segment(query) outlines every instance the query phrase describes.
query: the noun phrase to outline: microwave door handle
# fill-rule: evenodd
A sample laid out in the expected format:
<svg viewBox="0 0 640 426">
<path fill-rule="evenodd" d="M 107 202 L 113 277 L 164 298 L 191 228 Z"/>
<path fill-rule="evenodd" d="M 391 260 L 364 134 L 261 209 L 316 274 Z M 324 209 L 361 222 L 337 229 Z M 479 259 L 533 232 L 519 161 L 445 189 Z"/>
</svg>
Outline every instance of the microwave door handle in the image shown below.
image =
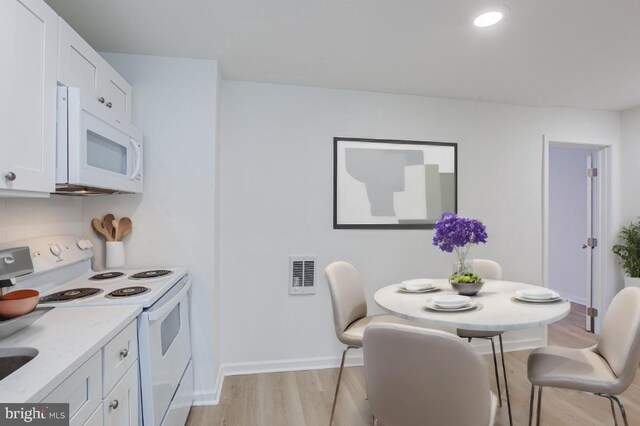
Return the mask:
<svg viewBox="0 0 640 426">
<path fill-rule="evenodd" d="M 189 280 L 179 292 L 174 296 L 172 301 L 161 306 L 157 309 L 153 309 L 148 312 L 148 318 L 150 324 L 164 317 L 172 311 L 184 298 L 191 287 L 191 280 Z"/>
<path fill-rule="evenodd" d="M 134 149 L 135 157 L 136 161 L 134 170 L 131 176 L 130 175 L 130 180 L 135 180 L 135 178 L 139 175 L 141 166 L 141 154 L 140 147 L 137 143 L 133 138 L 132 139 L 131 137 L 130 142 Z"/>
</svg>

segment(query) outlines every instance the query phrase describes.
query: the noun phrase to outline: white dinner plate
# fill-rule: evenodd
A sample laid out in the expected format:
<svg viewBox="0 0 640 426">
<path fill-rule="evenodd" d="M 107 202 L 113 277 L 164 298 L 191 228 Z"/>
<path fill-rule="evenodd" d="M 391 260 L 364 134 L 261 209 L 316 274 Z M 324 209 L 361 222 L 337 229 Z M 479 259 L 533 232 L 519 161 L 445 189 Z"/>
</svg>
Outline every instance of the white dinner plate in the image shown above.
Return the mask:
<svg viewBox="0 0 640 426">
<path fill-rule="evenodd" d="M 443 307 L 438 305 L 431 299 L 427 301 L 426 306 L 427 309 L 440 312 L 461 312 L 470 310 L 478 308 L 479 304 L 477 302 L 473 301 L 468 302 L 467 304 L 461 307 L 452 308 L 450 307 Z"/>
<path fill-rule="evenodd" d="M 437 291 L 440 289 L 436 286 L 431 286 L 429 287 L 416 290 L 410 290 L 405 288 L 401 285 L 399 285 L 398 290 L 398 291 L 402 293 L 417 294 L 429 293 L 432 292 Z"/>
<path fill-rule="evenodd" d="M 466 296 L 458 295 L 444 295 L 440 296 L 436 296 L 431 299 L 435 305 L 438 305 L 439 307 L 452 309 L 457 308 L 461 308 L 468 305 L 471 301 L 470 297 Z"/>
<path fill-rule="evenodd" d="M 433 281 L 428 279 L 413 279 L 411 280 L 406 280 L 401 282 L 400 286 L 405 290 L 409 291 L 413 291 L 424 290 L 428 288 L 432 288 L 434 285 Z"/>
<path fill-rule="evenodd" d="M 530 289 L 522 289 L 517 291 L 519 297 L 522 297 L 530 299 L 550 299 L 559 297 L 559 295 L 555 292 L 546 288 L 532 288 Z"/>
<path fill-rule="evenodd" d="M 547 297 L 542 297 L 542 295 L 536 296 L 532 296 L 524 290 L 518 290 L 514 292 L 517 299 L 532 302 L 544 302 L 555 301 L 560 299 L 560 295 L 553 291 L 549 292 Z"/>
</svg>

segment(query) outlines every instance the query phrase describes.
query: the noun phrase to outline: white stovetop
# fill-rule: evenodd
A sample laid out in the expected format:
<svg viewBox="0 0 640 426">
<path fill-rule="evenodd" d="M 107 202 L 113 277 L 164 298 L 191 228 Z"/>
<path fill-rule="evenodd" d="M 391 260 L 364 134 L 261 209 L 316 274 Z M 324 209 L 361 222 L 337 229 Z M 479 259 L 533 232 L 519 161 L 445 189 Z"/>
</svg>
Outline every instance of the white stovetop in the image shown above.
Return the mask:
<svg viewBox="0 0 640 426">
<path fill-rule="evenodd" d="M 56 308 L 45 314 L 26 329 L 0 341 L 0 351 L 4 348 L 34 348 L 39 351 L 37 356 L 17 371 L 0 381 L 0 402 L 9 403 L 39 402 L 129 324 L 141 313 L 142 309 L 140 305 L 115 305 L 109 306 L 75 307 L 64 309 Z"/>
<path fill-rule="evenodd" d="M 43 306 L 57 306 L 61 307 L 113 305 L 118 304 L 136 304 L 146 308 L 152 305 L 185 275 L 187 271 L 183 266 L 174 268 L 149 268 L 133 270 L 116 270 L 125 273 L 121 277 L 104 280 L 89 280 L 90 276 L 111 271 L 90 272 L 68 283 L 41 292 L 41 296 L 76 288 L 96 288 L 103 291 L 98 294 L 83 298 L 66 301 L 42 303 Z M 133 296 L 115 299 L 105 297 L 114 290 L 135 286 L 141 286 L 149 288 L 148 292 Z M 152 269 L 164 269 L 172 271 L 172 274 L 156 278 L 134 280 L 129 278 L 133 274 Z"/>
</svg>

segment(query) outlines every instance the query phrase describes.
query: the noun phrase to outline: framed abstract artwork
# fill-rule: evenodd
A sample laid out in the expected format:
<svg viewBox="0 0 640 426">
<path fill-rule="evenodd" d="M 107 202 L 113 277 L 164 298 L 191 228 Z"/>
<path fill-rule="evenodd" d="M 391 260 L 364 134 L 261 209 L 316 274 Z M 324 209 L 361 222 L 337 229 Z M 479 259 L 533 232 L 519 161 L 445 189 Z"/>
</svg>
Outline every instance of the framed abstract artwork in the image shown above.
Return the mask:
<svg viewBox="0 0 640 426">
<path fill-rule="evenodd" d="M 446 212 L 457 212 L 457 143 L 351 138 L 335 137 L 334 142 L 334 188 L 333 229 L 433 229 L 436 221 Z"/>
</svg>

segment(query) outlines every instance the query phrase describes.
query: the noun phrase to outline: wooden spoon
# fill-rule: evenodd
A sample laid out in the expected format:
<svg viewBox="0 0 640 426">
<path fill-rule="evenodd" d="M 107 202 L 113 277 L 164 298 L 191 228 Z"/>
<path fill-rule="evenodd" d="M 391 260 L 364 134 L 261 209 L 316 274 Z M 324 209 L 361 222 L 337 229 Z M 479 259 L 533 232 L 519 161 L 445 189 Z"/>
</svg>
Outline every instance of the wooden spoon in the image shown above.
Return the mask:
<svg viewBox="0 0 640 426">
<path fill-rule="evenodd" d="M 111 238 L 115 238 L 115 232 L 113 224 L 113 222 L 115 218 L 113 214 L 108 214 L 104 216 L 103 221 L 103 226 L 108 233 L 113 237 Z"/>
<path fill-rule="evenodd" d="M 119 226 L 119 221 L 117 219 L 113 219 L 112 224 L 114 231 L 113 236 L 114 234 L 114 238 L 117 238 L 117 230 Z"/>
<path fill-rule="evenodd" d="M 112 236 L 108 233 L 104 227 L 103 222 L 102 220 L 98 218 L 93 218 L 91 224 L 95 231 L 105 237 L 107 241 L 113 241 L 113 240 Z"/>
<path fill-rule="evenodd" d="M 120 241 L 131 232 L 132 228 L 132 223 L 131 219 L 127 217 L 122 217 L 119 221 L 117 232 L 116 240 Z"/>
</svg>

